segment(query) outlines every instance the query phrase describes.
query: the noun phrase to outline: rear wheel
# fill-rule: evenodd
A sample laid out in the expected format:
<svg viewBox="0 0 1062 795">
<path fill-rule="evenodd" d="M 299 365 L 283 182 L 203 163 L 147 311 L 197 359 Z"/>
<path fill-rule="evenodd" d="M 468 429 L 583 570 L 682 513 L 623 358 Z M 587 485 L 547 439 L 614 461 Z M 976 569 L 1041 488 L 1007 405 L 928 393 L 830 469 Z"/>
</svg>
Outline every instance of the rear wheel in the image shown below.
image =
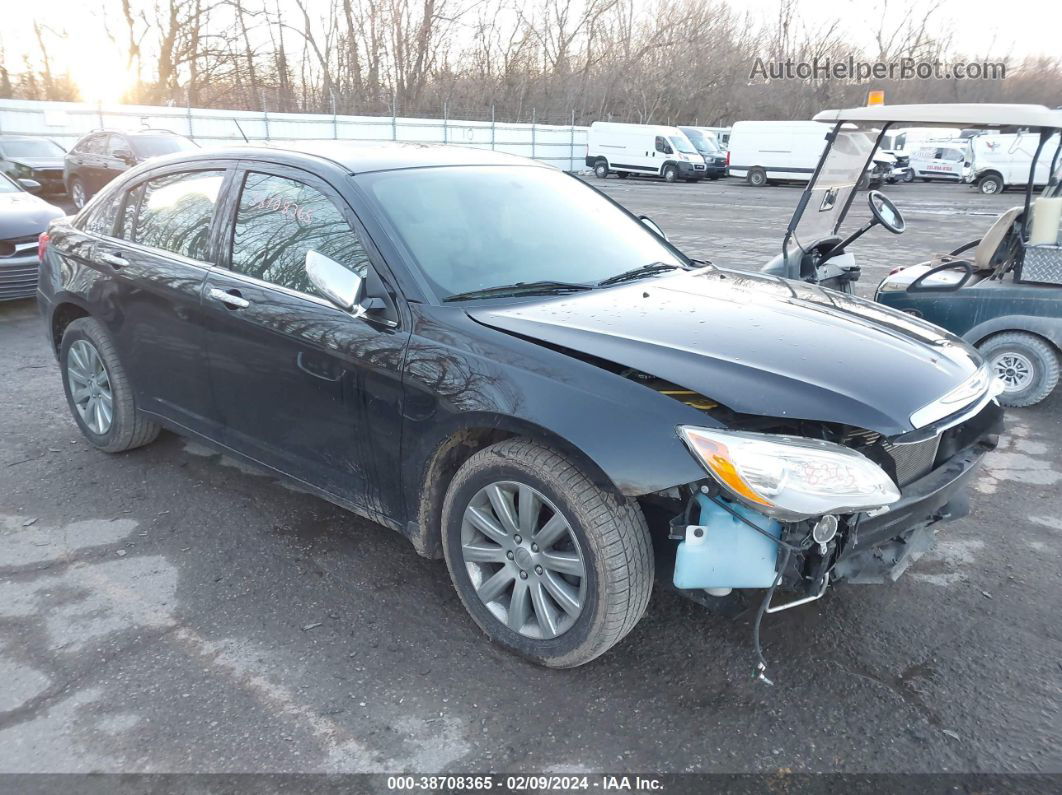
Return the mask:
<svg viewBox="0 0 1062 795">
<path fill-rule="evenodd" d="M 623 179 L 627 179 L 629 176 L 629 172 L 623 171 L 618 171 L 617 174 L 618 178 Z"/>
<path fill-rule="evenodd" d="M 1024 407 L 1033 405 L 1045 399 L 1054 389 L 1059 379 L 1060 370 L 1058 354 L 1052 346 L 1040 337 L 1024 332 L 1007 332 L 991 336 L 977 347 L 987 360 L 992 373 L 1004 383 L 1004 391 L 999 397 L 1000 404 L 1010 407 Z"/>
<path fill-rule="evenodd" d="M 65 394 L 74 419 L 84 436 L 96 447 L 105 452 L 119 452 L 145 445 L 154 440 L 160 431 L 158 425 L 147 420 L 137 412 L 132 387 L 121 364 L 109 335 L 96 320 L 86 317 L 74 321 L 65 328 L 60 348 L 60 362 Z"/>
<path fill-rule="evenodd" d="M 749 170 L 747 177 L 748 184 L 755 187 L 761 187 L 767 185 L 767 177 L 765 171 L 761 168 L 754 168 Z"/>
<path fill-rule="evenodd" d="M 448 489 L 442 512 L 443 549 L 452 581 L 465 608 L 485 633 L 505 648 L 549 667 L 568 668 L 587 663 L 616 644 L 633 628 L 647 607 L 653 580 L 652 548 L 645 518 L 636 502 L 599 488 L 569 460 L 552 450 L 525 439 L 508 439 L 473 455 L 459 470 Z"/>
<path fill-rule="evenodd" d="M 1002 178 L 998 175 L 994 174 L 989 174 L 980 178 L 978 182 L 978 189 L 982 194 L 991 195 L 1002 192 L 1004 186 Z"/>
<path fill-rule="evenodd" d="M 79 210 L 83 208 L 87 202 L 88 198 L 87 192 L 83 182 L 80 178 L 76 177 L 71 180 L 70 187 L 70 197 L 75 207 Z"/>
<path fill-rule="evenodd" d="M 594 170 L 596 177 L 600 179 L 607 179 L 609 172 L 608 163 L 602 160 L 596 163 Z"/>
<path fill-rule="evenodd" d="M 677 181 L 678 177 L 678 170 L 676 166 L 672 165 L 668 165 L 663 169 L 662 176 L 666 182 L 673 183 Z"/>
</svg>

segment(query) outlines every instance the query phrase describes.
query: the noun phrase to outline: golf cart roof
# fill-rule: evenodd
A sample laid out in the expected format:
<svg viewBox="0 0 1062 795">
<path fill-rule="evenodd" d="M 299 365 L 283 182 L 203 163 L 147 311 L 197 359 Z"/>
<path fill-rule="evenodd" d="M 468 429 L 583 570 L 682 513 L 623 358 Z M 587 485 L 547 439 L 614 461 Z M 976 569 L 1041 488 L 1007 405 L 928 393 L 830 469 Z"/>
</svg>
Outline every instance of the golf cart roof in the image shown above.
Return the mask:
<svg viewBox="0 0 1062 795">
<path fill-rule="evenodd" d="M 822 111 L 814 116 L 814 121 L 827 122 L 846 122 L 879 124 L 890 123 L 968 127 L 993 127 L 1006 126 L 1052 128 L 1062 128 L 1062 110 L 1054 110 L 1042 105 L 1022 104 L 950 103 L 936 104 L 884 105 Z"/>
</svg>

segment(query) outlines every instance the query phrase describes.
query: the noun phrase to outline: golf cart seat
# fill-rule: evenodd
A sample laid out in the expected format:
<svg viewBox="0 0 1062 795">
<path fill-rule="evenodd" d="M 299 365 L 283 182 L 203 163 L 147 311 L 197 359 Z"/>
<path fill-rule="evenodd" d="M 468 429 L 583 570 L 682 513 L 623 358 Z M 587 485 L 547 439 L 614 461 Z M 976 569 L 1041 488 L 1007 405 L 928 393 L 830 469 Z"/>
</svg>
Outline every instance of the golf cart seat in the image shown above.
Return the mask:
<svg viewBox="0 0 1062 795">
<path fill-rule="evenodd" d="M 954 263 L 969 262 L 975 275 L 996 269 L 1001 263 L 1000 253 L 1006 253 L 1002 247 L 1015 223 L 1021 217 L 1024 207 L 1016 206 L 1000 214 L 985 235 L 979 240 L 970 242 L 948 254 L 937 255 L 928 264 L 932 267 Z M 974 248 L 973 257 L 959 255 Z"/>
</svg>

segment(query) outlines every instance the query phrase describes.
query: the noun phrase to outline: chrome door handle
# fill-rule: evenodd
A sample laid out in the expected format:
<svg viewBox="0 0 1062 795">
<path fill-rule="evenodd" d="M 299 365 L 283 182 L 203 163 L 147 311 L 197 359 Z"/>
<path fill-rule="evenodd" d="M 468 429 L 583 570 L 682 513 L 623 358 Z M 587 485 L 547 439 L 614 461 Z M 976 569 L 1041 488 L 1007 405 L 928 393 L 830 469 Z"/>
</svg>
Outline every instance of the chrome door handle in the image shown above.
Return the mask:
<svg viewBox="0 0 1062 795">
<path fill-rule="evenodd" d="M 121 268 L 129 265 L 129 261 L 122 257 L 117 255 L 106 253 L 101 253 L 97 255 L 99 260 L 115 268 Z"/>
<path fill-rule="evenodd" d="M 249 306 L 250 302 L 241 297 L 217 288 L 211 288 L 208 293 L 209 297 L 213 299 L 235 308 L 245 308 Z"/>
</svg>

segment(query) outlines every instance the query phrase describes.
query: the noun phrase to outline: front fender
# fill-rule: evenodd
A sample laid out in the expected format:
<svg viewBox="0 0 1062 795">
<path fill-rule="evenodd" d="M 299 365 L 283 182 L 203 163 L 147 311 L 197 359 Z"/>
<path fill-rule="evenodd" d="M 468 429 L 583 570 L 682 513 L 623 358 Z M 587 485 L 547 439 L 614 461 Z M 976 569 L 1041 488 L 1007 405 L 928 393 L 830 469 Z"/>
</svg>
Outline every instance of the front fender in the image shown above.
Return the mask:
<svg viewBox="0 0 1062 795">
<path fill-rule="evenodd" d="M 1024 315 L 1007 315 L 994 318 L 976 325 L 962 335 L 967 342 L 975 345 L 994 334 L 1007 331 L 1022 331 L 1036 334 L 1050 341 L 1057 348 L 1062 349 L 1062 318 L 1054 318 Z"/>
</svg>

